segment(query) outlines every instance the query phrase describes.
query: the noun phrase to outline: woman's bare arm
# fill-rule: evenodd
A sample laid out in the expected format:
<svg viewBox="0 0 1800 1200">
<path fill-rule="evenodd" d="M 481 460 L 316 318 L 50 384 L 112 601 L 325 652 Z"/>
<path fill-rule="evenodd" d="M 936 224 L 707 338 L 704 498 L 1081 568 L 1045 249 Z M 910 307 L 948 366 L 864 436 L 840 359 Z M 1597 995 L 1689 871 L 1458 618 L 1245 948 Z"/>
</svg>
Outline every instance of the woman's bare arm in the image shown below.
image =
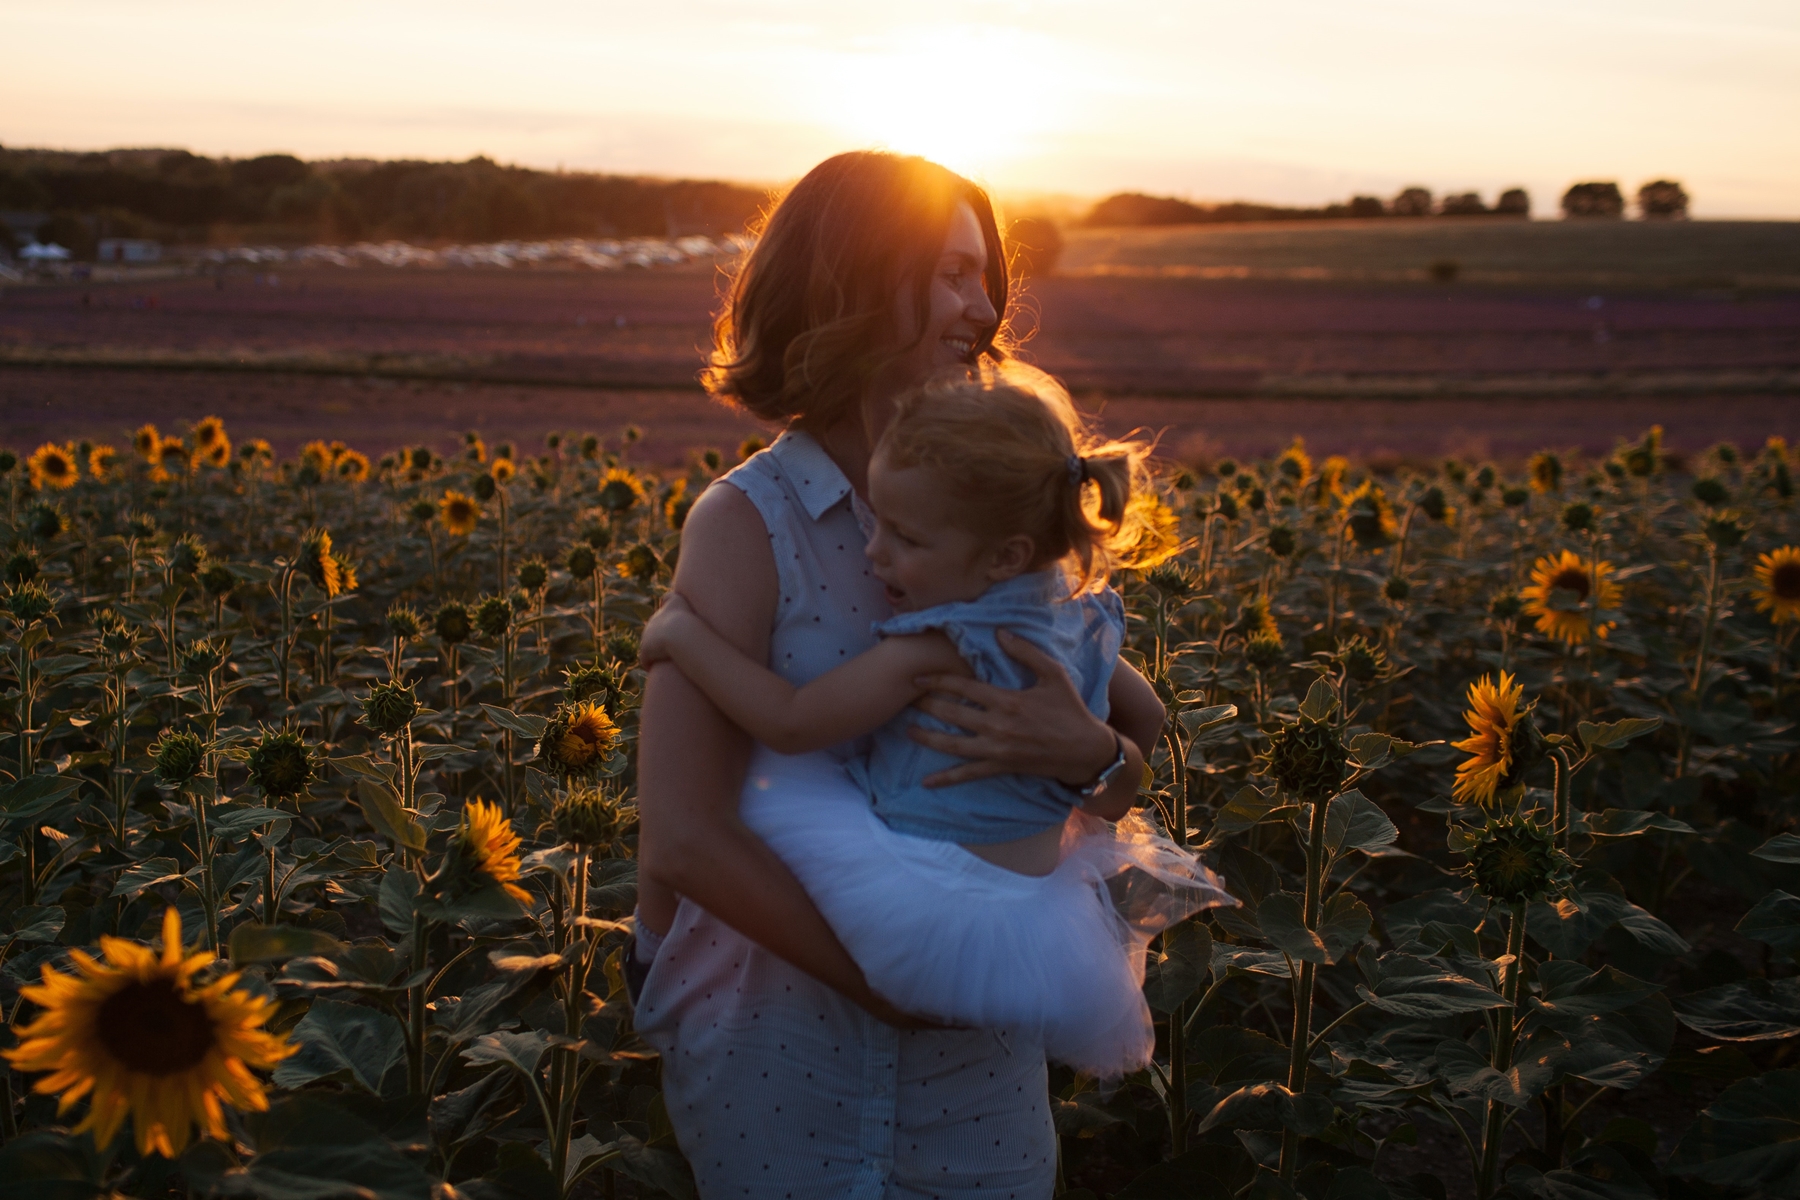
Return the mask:
<svg viewBox="0 0 1800 1200">
<path fill-rule="evenodd" d="M 922 711 L 969 732 L 964 736 L 915 727 L 910 736 L 924 744 L 969 761 L 927 778 L 927 785 L 940 786 L 1010 772 L 1054 777 L 1073 786 L 1091 780 L 1114 759 L 1121 744 L 1128 761 L 1106 789 L 1082 806 L 1093 814 L 1115 820 L 1129 808 L 1139 792 L 1144 759 L 1142 746 L 1154 746 L 1166 712 L 1151 686 L 1121 657 L 1108 690 L 1114 711 L 1110 722 L 1102 722 L 1088 711 L 1061 664 L 1024 639 L 1003 631 L 1000 635 L 1002 648 L 1037 676 L 1032 688 L 1004 689 L 972 679 L 939 674 L 921 682 L 933 691 L 916 703 Z"/>
<path fill-rule="evenodd" d="M 935 632 L 891 638 L 798 688 L 742 651 L 699 616 L 678 592 L 673 592 L 646 627 L 640 650 L 645 665 L 670 660 L 734 723 L 771 749 L 788 754 L 810 753 L 871 732 L 901 712 L 921 694 L 915 679 L 926 673 L 967 671 L 949 638 Z"/>
<path fill-rule="evenodd" d="M 870 990 L 863 975 L 786 865 L 741 820 L 738 807 L 751 741 L 669 663 L 649 672 L 642 709 L 639 759 L 640 867 L 650 888 L 684 895 L 736 930 L 885 1020 L 899 1015 Z M 749 500 L 732 486 L 710 487 L 695 505 L 685 524 L 675 584 L 703 617 L 741 652 L 765 658 L 778 587 L 764 524 Z"/>
</svg>

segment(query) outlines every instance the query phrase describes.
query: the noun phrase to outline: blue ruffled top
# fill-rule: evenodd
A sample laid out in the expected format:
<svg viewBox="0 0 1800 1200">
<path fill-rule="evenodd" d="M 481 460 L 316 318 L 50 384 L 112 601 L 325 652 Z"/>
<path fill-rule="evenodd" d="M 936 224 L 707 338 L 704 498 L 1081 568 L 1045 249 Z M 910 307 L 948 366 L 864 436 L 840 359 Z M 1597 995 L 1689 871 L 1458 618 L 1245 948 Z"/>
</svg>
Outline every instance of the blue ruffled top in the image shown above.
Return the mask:
<svg viewBox="0 0 1800 1200">
<path fill-rule="evenodd" d="M 949 637 L 978 680 L 1000 687 L 1024 689 L 1036 683 L 1031 671 L 1001 650 L 997 635 L 1002 628 L 1028 640 L 1062 664 L 1090 712 L 1104 720 L 1109 714 L 1108 689 L 1125 631 L 1123 602 L 1112 588 L 1071 597 L 1064 572 L 1056 568 L 1019 576 L 992 586 L 976 600 L 935 606 L 875 623 L 874 631 L 882 637 L 940 631 Z M 869 793 L 876 813 L 895 831 L 928 839 L 969 844 L 990 844 L 1022 838 L 1063 823 L 1078 797 L 1052 777 L 1004 775 L 938 788 L 924 788 L 922 779 L 959 764 L 962 760 L 914 742 L 907 734 L 912 725 L 955 732 L 953 728 L 910 707 L 876 732 L 867 758 L 850 761 L 851 774 Z"/>
</svg>

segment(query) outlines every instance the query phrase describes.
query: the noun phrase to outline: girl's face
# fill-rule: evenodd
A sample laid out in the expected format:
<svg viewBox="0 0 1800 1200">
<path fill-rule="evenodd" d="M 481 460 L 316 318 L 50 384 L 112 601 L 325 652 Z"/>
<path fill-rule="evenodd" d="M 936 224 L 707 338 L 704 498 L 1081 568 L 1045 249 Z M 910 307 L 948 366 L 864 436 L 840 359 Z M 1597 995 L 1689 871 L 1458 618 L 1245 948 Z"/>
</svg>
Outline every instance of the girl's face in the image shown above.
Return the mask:
<svg viewBox="0 0 1800 1200">
<path fill-rule="evenodd" d="M 878 522 L 865 551 L 896 612 L 910 612 L 946 603 L 976 599 L 993 584 L 1018 574 L 1030 564 L 1032 542 L 1026 537 L 1010 538 L 997 545 L 972 533 L 953 520 L 953 503 L 930 470 L 920 467 L 895 468 L 880 454 L 869 465 L 869 500 Z"/>
<path fill-rule="evenodd" d="M 928 291 L 928 313 L 923 331 L 918 328 L 911 281 L 903 285 L 895 307 L 900 327 L 896 331 L 898 343 L 907 349 L 903 357 L 889 367 L 889 382 L 896 390 L 916 384 L 942 370 L 973 362 L 974 347 L 999 319 L 983 285 L 989 250 L 973 209 L 965 201 L 956 207 Z"/>
</svg>

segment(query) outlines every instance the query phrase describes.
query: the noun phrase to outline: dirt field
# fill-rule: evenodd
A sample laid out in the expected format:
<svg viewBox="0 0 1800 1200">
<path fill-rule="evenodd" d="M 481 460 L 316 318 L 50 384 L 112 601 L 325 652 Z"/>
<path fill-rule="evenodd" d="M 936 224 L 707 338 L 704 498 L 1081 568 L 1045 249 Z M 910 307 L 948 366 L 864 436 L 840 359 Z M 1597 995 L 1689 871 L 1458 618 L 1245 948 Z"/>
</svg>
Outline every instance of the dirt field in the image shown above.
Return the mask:
<svg viewBox="0 0 1800 1200">
<path fill-rule="evenodd" d="M 1064 274 L 1030 283 L 1019 309 L 1027 356 L 1060 375 L 1116 429 L 1147 425 L 1178 455 L 1266 453 L 1300 433 L 1321 451 L 1423 457 L 1450 451 L 1515 456 L 1547 444 L 1598 451 L 1656 421 L 1678 447 L 1800 433 L 1800 288 L 1592 286 L 1356 279 L 1329 266 L 1351 252 L 1392 265 L 1428 247 L 1383 230 L 1280 239 L 1267 227 L 1123 235 L 1077 234 Z M 709 404 L 694 385 L 719 280 L 713 268 L 626 272 L 319 270 L 15 289 L 0 294 L 0 438 L 13 446 L 86 435 L 116 440 L 145 419 L 172 426 L 215 412 L 239 434 L 270 437 L 284 452 L 321 433 L 379 450 L 409 440 L 447 441 L 469 427 L 531 443 L 551 429 L 610 431 L 632 421 L 651 431 L 645 454 L 667 458 L 697 444 L 734 445 L 754 424 Z M 1262 264 L 1246 278 L 1094 269 L 1140 261 L 1180 267 L 1236 258 Z M 1566 226 L 1549 226 L 1536 262 L 1581 248 L 1592 268 L 1623 225 L 1571 244 Z M 1772 271 L 1797 224 L 1736 231 L 1738 250 L 1766 234 Z M 1271 260 L 1320 263 L 1328 278 L 1270 276 Z"/>
</svg>

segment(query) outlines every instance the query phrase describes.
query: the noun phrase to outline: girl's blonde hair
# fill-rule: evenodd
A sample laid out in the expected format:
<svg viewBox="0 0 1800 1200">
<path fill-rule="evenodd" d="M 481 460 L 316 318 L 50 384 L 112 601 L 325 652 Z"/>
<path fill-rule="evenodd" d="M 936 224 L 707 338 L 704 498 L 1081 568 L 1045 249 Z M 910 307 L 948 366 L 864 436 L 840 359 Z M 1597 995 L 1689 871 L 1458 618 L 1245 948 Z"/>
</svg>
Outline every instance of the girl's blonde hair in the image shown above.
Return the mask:
<svg viewBox="0 0 1800 1200">
<path fill-rule="evenodd" d="M 977 536 L 999 540 L 1022 533 L 1032 538 L 1036 554 L 1031 570 L 1063 562 L 1081 592 L 1102 585 L 1110 569 L 1134 565 L 1142 506 L 1132 502 L 1150 493 L 1146 461 L 1152 447 L 1140 440 L 1103 440 L 1092 433 L 1063 388 L 1043 372 L 1013 361 L 928 383 L 902 396 L 874 454 L 892 468 L 928 468 L 954 503 L 955 521 Z"/>
</svg>

